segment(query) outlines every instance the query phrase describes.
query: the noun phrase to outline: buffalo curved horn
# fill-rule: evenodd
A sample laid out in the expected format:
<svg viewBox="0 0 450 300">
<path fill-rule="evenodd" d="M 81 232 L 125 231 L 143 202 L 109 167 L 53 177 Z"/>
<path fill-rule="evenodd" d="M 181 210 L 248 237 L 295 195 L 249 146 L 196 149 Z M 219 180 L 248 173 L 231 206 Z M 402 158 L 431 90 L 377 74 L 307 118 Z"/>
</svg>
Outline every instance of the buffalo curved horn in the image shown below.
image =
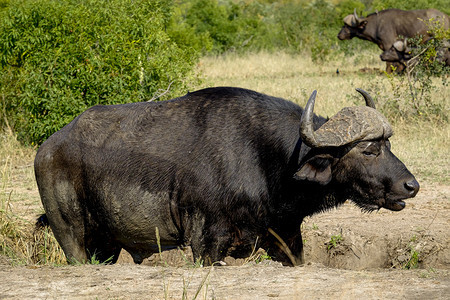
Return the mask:
<svg viewBox="0 0 450 300">
<path fill-rule="evenodd" d="M 405 50 L 405 41 L 396 41 L 393 45 L 394 49 L 400 52 L 406 51 Z"/>
<path fill-rule="evenodd" d="M 301 118 L 300 125 L 300 134 L 302 141 L 306 144 L 311 147 L 317 147 L 318 145 L 315 137 L 313 125 L 313 113 L 316 95 L 317 95 L 317 90 L 314 90 L 311 95 L 305 107 Z"/>
<path fill-rule="evenodd" d="M 357 91 L 364 97 L 366 104 L 366 106 L 370 107 L 374 109 L 376 109 L 376 107 L 373 98 L 365 91 L 359 88 L 356 88 L 356 92 Z"/>
<path fill-rule="evenodd" d="M 354 8 L 354 15 L 356 23 L 359 24 L 360 22 L 359 16 L 358 18 L 356 11 L 356 8 Z"/>
<path fill-rule="evenodd" d="M 317 132 L 314 129 L 313 120 L 314 116 L 313 112 L 317 90 L 313 91 L 304 109 L 300 122 L 300 137 L 305 144 L 312 148 L 318 148 L 340 146 L 347 144 L 362 137 L 374 136 L 378 137 L 387 132 L 391 132 L 390 127 L 386 129 L 384 125 L 388 124 L 383 117 L 380 119 L 381 114 L 375 111 L 375 105 L 371 96 L 365 91 L 358 88 L 357 90 L 364 98 L 366 102 L 366 107 L 372 108 L 368 110 L 361 106 L 344 108 L 319 128 Z M 361 124 L 367 124 L 367 120 L 364 119 L 368 116 L 375 117 L 375 121 L 376 125 L 370 126 L 362 126 Z M 354 129 L 350 131 L 355 133 L 349 133 L 348 126 Z M 382 134 L 378 133 L 378 128 L 382 128 Z M 379 126 L 381 120 L 382 126 Z M 336 131 L 335 129 L 342 127 Z M 355 119 L 355 113 L 357 117 Z"/>
</svg>

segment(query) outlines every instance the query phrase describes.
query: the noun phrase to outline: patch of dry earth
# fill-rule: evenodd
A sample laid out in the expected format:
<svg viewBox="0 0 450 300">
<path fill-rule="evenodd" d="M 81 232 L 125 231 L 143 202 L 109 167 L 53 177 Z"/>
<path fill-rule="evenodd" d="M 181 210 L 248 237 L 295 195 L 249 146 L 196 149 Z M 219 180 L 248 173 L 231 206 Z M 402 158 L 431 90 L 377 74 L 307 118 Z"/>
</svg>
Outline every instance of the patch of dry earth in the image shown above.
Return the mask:
<svg viewBox="0 0 450 300">
<path fill-rule="evenodd" d="M 130 265 L 61 267 L 57 268 L 45 267 L 34 269 L 23 267 L 7 267 L 0 270 L 0 277 L 9 279 L 7 284 L 4 280 L 0 285 L 0 298 L 5 299 L 181 299 L 184 292 L 191 300 L 201 287 L 197 299 L 321 299 L 329 298 L 338 299 L 447 299 L 450 291 L 449 271 L 421 272 L 408 270 L 381 270 L 361 271 L 334 269 L 315 264 L 292 268 L 275 265 L 260 265 L 256 266 L 192 268 L 156 267 Z"/>
</svg>

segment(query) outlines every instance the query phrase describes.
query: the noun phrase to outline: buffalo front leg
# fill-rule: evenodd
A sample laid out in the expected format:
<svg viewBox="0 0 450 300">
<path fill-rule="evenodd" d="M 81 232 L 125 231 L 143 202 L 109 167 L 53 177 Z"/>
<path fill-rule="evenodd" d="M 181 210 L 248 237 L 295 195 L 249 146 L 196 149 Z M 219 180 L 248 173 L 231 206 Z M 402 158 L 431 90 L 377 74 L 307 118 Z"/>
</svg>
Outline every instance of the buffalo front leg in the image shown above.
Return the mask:
<svg viewBox="0 0 450 300">
<path fill-rule="evenodd" d="M 40 192 L 43 205 L 46 212 L 47 219 L 56 239 L 63 250 L 69 263 L 84 263 L 88 259 L 85 246 L 85 226 L 83 213 L 78 202 L 75 191 L 72 185 L 62 180 L 53 185 L 47 184 L 40 188 Z"/>
<path fill-rule="evenodd" d="M 190 243 L 195 261 L 202 259 L 205 265 L 212 265 L 222 260 L 226 257 L 228 250 L 231 246 L 231 233 L 222 223 L 218 222 L 207 226 L 209 225 L 203 224 L 206 226 L 193 226 Z"/>
<path fill-rule="evenodd" d="M 122 248 L 116 244 L 116 243 L 110 235 L 105 229 L 101 231 L 95 232 L 88 234 L 88 238 L 85 239 L 86 249 L 88 260 L 95 260 L 101 263 L 109 263 L 113 264 L 116 263 Z"/>
<path fill-rule="evenodd" d="M 84 237 L 84 225 L 80 222 L 70 223 L 66 222 L 59 212 L 47 212 L 46 214 L 49 221 L 50 227 L 56 239 L 64 252 L 64 253 L 69 264 L 83 263 L 87 262 L 88 258 L 85 250 Z"/>
</svg>

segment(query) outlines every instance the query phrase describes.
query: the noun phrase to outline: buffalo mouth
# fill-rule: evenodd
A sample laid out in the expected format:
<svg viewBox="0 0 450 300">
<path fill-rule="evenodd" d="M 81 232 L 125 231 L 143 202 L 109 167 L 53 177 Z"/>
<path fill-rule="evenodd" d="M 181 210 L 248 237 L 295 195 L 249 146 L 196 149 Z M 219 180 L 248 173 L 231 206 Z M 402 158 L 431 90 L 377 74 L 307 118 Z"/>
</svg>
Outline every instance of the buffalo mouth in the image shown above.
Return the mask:
<svg viewBox="0 0 450 300">
<path fill-rule="evenodd" d="M 403 200 L 406 198 L 396 199 L 391 199 L 381 198 L 370 203 L 366 202 L 360 203 L 362 202 L 356 202 L 357 205 L 362 209 L 369 212 L 377 210 L 384 208 L 393 211 L 399 211 L 405 208 L 406 204 Z"/>
<path fill-rule="evenodd" d="M 385 202 L 382 207 L 388 209 L 392 211 L 399 211 L 405 208 L 405 202 L 401 200 L 393 200 L 389 201 L 385 201 Z"/>
</svg>

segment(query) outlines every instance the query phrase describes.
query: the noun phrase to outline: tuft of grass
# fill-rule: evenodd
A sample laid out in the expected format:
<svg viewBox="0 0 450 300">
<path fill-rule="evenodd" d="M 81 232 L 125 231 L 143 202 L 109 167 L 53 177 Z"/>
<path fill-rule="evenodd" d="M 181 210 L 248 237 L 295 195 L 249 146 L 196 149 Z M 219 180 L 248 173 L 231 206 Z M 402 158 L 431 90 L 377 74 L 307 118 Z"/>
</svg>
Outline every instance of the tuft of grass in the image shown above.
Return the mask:
<svg viewBox="0 0 450 300">
<path fill-rule="evenodd" d="M 419 239 L 417 235 L 413 235 L 410 239 L 410 241 L 408 247 L 409 248 L 407 254 L 408 258 L 406 262 L 402 264 L 401 268 L 406 269 L 415 269 L 419 267 L 420 259 L 421 261 L 421 256 L 420 251 L 418 251 L 414 244 L 418 244 L 417 243 Z"/>
<path fill-rule="evenodd" d="M 191 266 L 191 267 L 196 268 L 200 268 L 204 266 L 204 260 L 200 258 L 196 258 L 194 263 Z"/>
<path fill-rule="evenodd" d="M 391 268 L 410 269 L 416 269 L 420 267 L 420 264 L 427 255 L 426 252 L 421 252 L 420 241 L 423 237 L 422 235 L 416 235 L 414 234 L 405 245 L 400 240 L 397 246 L 397 251 L 394 262 Z M 430 270 L 434 270 L 431 267 Z"/>
<path fill-rule="evenodd" d="M 90 259 L 87 263 L 87 264 L 96 265 L 107 265 L 111 263 L 113 259 L 114 256 L 112 256 L 108 258 L 104 261 L 100 261 L 99 258 L 98 260 L 96 255 L 94 252 L 94 256 L 93 254 Z"/>
<path fill-rule="evenodd" d="M 258 237 L 255 242 L 255 244 L 249 257 L 245 258 L 243 265 L 244 263 L 244 265 L 248 264 L 253 263 L 257 264 L 262 263 L 266 261 L 271 261 L 272 259 L 270 255 L 264 249 L 260 248 L 257 250 L 256 251 L 256 246 L 258 241 Z"/>
<path fill-rule="evenodd" d="M 37 228 L 33 233 L 33 247 L 34 251 L 32 256 L 34 264 L 47 265 L 66 265 L 67 261 L 64 253 L 49 227 Z M 92 260 L 92 264 L 95 264 L 95 260 L 96 259 Z"/>
<path fill-rule="evenodd" d="M 407 269 L 415 269 L 419 267 L 420 256 L 420 252 L 415 249 L 411 244 L 410 246 L 410 254 L 409 252 L 410 257 L 408 261 L 402 266 L 402 268 Z"/>
<path fill-rule="evenodd" d="M 79 261 L 73 258 L 72 259 L 71 264 L 76 266 L 87 265 L 108 265 L 113 260 L 113 256 L 112 256 L 108 258 L 104 261 L 100 261 L 97 257 L 96 253 L 94 253 L 90 258 L 90 259 L 84 262 L 85 261 Z"/>
<path fill-rule="evenodd" d="M 29 229 L 34 226 L 11 211 L 8 200 L 5 204 L 2 200 L 0 212 L 0 254 L 6 256 L 13 265 L 59 265 L 66 264 L 65 255 L 51 232 L 48 228 L 37 229 L 33 231 Z"/>
<path fill-rule="evenodd" d="M 343 238 L 341 234 L 337 234 L 339 235 L 332 235 L 330 240 L 327 244 L 327 249 L 329 250 L 333 248 L 336 248 L 341 241 L 343 241 Z"/>
<path fill-rule="evenodd" d="M 163 258 L 161 245 L 159 231 L 158 227 L 155 227 L 155 232 L 160 260 L 165 262 L 162 270 L 164 299 L 170 299 L 169 295 L 170 285 L 168 279 L 166 275 L 166 270 L 169 266 L 167 262 Z M 208 271 L 206 275 L 202 279 L 195 291 L 195 293 L 192 299 L 196 299 L 204 288 L 204 294 L 203 299 L 207 299 L 208 288 L 209 286 L 208 280 L 211 272 L 214 266 L 210 266 Z M 188 299 L 188 290 L 190 283 L 192 279 L 193 274 L 192 272 L 188 279 L 183 276 L 182 281 L 183 279 L 183 288 L 181 298 L 182 300 Z M 199 269 L 197 268 L 203 267 L 203 260 L 197 259 L 193 265 L 194 269 Z"/>
<path fill-rule="evenodd" d="M 16 136 L 9 130 L 0 133 L 0 177 L 1 181 L 0 188 L 0 255 L 6 256 L 13 265 L 60 265 L 66 263 L 65 257 L 62 250 L 53 235 L 50 229 L 35 229 L 34 224 L 36 217 L 41 210 L 33 173 L 32 163 L 35 153 L 35 149 L 23 147 L 17 140 Z"/>
</svg>

